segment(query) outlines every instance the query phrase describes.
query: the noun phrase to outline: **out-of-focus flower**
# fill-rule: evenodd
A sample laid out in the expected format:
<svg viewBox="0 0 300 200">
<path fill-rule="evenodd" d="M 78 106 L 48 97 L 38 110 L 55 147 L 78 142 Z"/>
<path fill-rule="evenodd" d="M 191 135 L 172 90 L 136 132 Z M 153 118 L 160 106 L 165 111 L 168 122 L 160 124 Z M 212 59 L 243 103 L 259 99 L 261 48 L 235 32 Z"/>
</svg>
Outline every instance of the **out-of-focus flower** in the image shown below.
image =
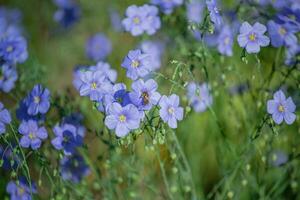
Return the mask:
<svg viewBox="0 0 300 200">
<path fill-rule="evenodd" d="M 105 119 L 105 124 L 110 130 L 114 129 L 117 136 L 119 137 L 123 137 L 125 136 L 132 130 L 139 128 L 140 122 L 140 114 L 138 110 L 134 105 L 130 104 L 127 105 L 123 107 L 118 103 L 112 103 L 108 109 L 108 114 Z"/>
<path fill-rule="evenodd" d="M 150 79 L 145 82 L 142 80 L 140 79 L 132 83 L 132 91 L 129 95 L 132 102 L 139 110 L 150 110 L 155 104 L 156 106 L 160 98 L 160 94 L 156 91 L 158 86 L 155 80 L 151 79 Z"/>
<path fill-rule="evenodd" d="M 298 44 L 294 44 L 289 46 L 288 47 L 286 50 L 286 55 L 285 64 L 287 65 L 291 65 L 295 64 L 295 63 L 300 61 L 299 54 L 300 56 L 300 45 Z"/>
<path fill-rule="evenodd" d="M 33 182 L 32 181 L 30 185 L 25 178 L 26 177 L 22 177 L 20 178 L 19 178 L 18 182 L 12 181 L 9 182 L 6 187 L 6 191 L 10 194 L 10 199 L 13 200 L 30 200 L 32 199 L 32 195 L 30 194 L 36 194 L 37 192 L 36 184 Z M 31 184 L 31 188 L 30 186 Z"/>
<path fill-rule="evenodd" d="M 50 92 L 47 88 L 43 88 L 42 85 L 38 84 L 34 86 L 34 87 L 26 99 L 26 104 L 28 108 L 28 110 L 27 111 L 29 115 L 36 115 L 40 113 L 43 114 L 47 113 L 50 107 Z"/>
<path fill-rule="evenodd" d="M 96 62 L 105 60 L 107 56 L 111 53 L 112 49 L 112 45 L 110 40 L 105 35 L 101 33 L 97 33 L 89 38 L 86 43 L 85 50 L 86 48 L 86 53 L 87 57 L 91 59 Z"/>
<path fill-rule="evenodd" d="M 280 11 L 277 15 L 276 22 L 280 24 L 287 24 L 295 30 L 300 31 L 300 8 L 292 9 L 288 7 L 286 7 Z"/>
<path fill-rule="evenodd" d="M 196 112 L 204 112 L 207 108 L 207 107 L 211 106 L 211 105 L 213 101 L 212 97 L 210 93 L 210 88 L 208 84 L 206 83 L 204 83 L 200 85 L 195 83 L 196 82 L 192 82 L 188 84 L 187 89 L 187 95 L 189 102 L 195 111 Z"/>
<path fill-rule="evenodd" d="M 122 21 L 122 20 L 119 13 L 115 10 L 114 9 L 110 9 L 109 15 L 110 13 L 110 19 L 112 27 L 115 31 L 120 32 L 123 30 Z"/>
<path fill-rule="evenodd" d="M 206 0 L 207 9 L 208 9 L 211 21 L 218 27 L 219 26 L 222 24 L 222 18 L 220 14 L 220 10 L 217 4 L 216 0 Z"/>
<path fill-rule="evenodd" d="M 77 153 L 77 152 L 70 156 L 64 156 L 60 162 L 60 171 L 62 178 L 62 179 L 72 181 L 70 182 L 77 183 L 81 181 L 83 177 L 87 176 L 90 172 L 90 170 L 83 157 Z"/>
<path fill-rule="evenodd" d="M 11 91 L 14 88 L 16 80 L 18 79 L 18 76 L 16 68 L 14 66 L 6 64 L 2 64 L 4 65 L 0 66 L 0 91 L 6 92 L 7 93 Z"/>
<path fill-rule="evenodd" d="M 0 37 L 15 36 L 20 36 L 22 33 L 22 29 L 20 25 L 21 19 L 22 21 L 22 16 L 21 12 L 17 9 L 8 9 L 5 7 L 0 7 Z"/>
<path fill-rule="evenodd" d="M 202 21 L 204 7 L 204 3 L 199 0 L 192 0 L 191 2 L 187 3 L 186 8 L 187 6 L 187 18 L 190 22 L 199 23 Z"/>
<path fill-rule="evenodd" d="M 159 113 L 162 120 L 169 125 L 169 127 L 173 128 L 177 128 L 177 120 L 179 120 L 179 121 L 183 119 L 183 108 L 179 106 L 179 98 L 177 95 L 173 94 L 172 95 L 168 97 L 164 95 L 161 99 L 159 103 L 160 107 L 161 107 Z"/>
<path fill-rule="evenodd" d="M 110 82 L 115 82 L 117 78 L 117 71 L 113 69 L 111 69 L 111 67 L 108 63 L 104 62 L 99 62 L 95 65 L 97 66 L 90 66 L 88 69 L 88 70 L 93 71 L 99 71 L 103 72 L 103 74 L 107 77 Z"/>
<path fill-rule="evenodd" d="M 103 97 L 106 94 L 110 93 L 112 89 L 112 84 L 108 81 L 106 76 L 105 75 L 102 71 L 84 71 L 86 72 L 81 72 L 80 77 L 82 84 L 79 89 L 81 97 L 82 96 L 89 96 L 92 101 L 100 101 Z"/>
<path fill-rule="evenodd" d="M 14 145 L 12 145 L 12 149 L 10 145 L 6 146 L 0 146 L 0 159 L 1 157 L 3 161 L 2 168 L 5 170 L 15 170 L 21 162 L 19 154 L 13 152 Z"/>
<path fill-rule="evenodd" d="M 274 150 L 276 151 L 271 152 L 269 160 L 270 164 L 276 167 L 278 167 L 284 164 L 288 161 L 288 155 L 282 151 L 278 150 Z"/>
<path fill-rule="evenodd" d="M 228 56 L 232 56 L 233 52 L 232 53 L 233 43 L 233 35 L 231 29 L 228 25 L 227 25 L 223 27 L 218 37 L 218 51 L 222 54 Z"/>
<path fill-rule="evenodd" d="M 153 71 L 159 69 L 161 65 L 161 61 L 164 50 L 164 45 L 161 41 L 157 41 L 145 40 L 147 41 L 143 41 L 140 45 L 140 50 L 141 48 L 142 53 L 147 54 L 151 57 L 151 65 L 148 65 L 151 67 L 151 71 Z"/>
<path fill-rule="evenodd" d="M 160 28 L 161 24 L 160 19 L 158 16 L 158 10 L 155 6 L 151 6 L 146 4 L 144 5 L 139 7 L 135 5 L 129 6 L 126 11 L 126 18 L 122 20 L 122 23 L 126 31 L 130 32 L 133 36 L 137 36 L 142 34 L 145 32 L 150 35 L 153 35 Z"/>
<path fill-rule="evenodd" d="M 76 23 L 80 18 L 81 14 L 81 10 L 80 8 L 74 0 L 54 0 L 54 3 L 58 6 L 58 10 L 54 13 L 54 20 L 60 24 L 61 26 L 66 28 L 70 27 Z"/>
<path fill-rule="evenodd" d="M 0 135 L 4 133 L 5 133 L 6 129 L 6 125 L 9 124 L 10 124 L 11 120 L 11 116 L 8 110 L 4 108 L 4 106 L 0 101 Z"/>
<path fill-rule="evenodd" d="M 296 116 L 294 113 L 296 109 L 296 106 L 293 101 L 291 97 L 290 97 L 286 99 L 285 95 L 284 94 L 280 89 L 279 91 L 275 92 L 272 100 L 268 100 L 267 105 L 267 112 L 272 115 L 272 117 L 275 123 L 277 124 L 281 124 L 283 120 L 288 124 L 290 125 L 291 124 L 295 121 L 296 117 Z"/>
<path fill-rule="evenodd" d="M 43 139 L 44 140 L 48 137 L 47 130 L 46 131 L 45 127 L 39 127 L 36 121 L 30 120 L 28 122 L 24 121 L 20 124 L 19 129 L 18 128 L 19 133 L 23 135 L 20 141 L 20 145 L 25 148 L 29 148 L 30 147 L 34 150 L 40 148 Z"/>
<path fill-rule="evenodd" d="M 6 36 L 8 37 L 4 37 L 0 38 L 0 57 L 3 61 L 14 64 L 17 63 L 22 63 L 26 60 L 28 56 L 27 47 L 27 43 L 25 39 L 21 36 Z"/>
<path fill-rule="evenodd" d="M 64 150 L 65 155 L 70 155 L 77 151 L 75 149 L 83 144 L 83 136 L 81 132 L 78 132 L 75 126 L 70 124 L 61 124 L 63 125 L 59 126 L 58 125 L 53 128 L 53 131 L 56 137 L 55 138 L 51 140 L 52 145 L 58 150 Z"/>
<path fill-rule="evenodd" d="M 129 51 L 128 55 L 125 57 L 121 65 L 124 68 L 127 70 L 126 74 L 129 79 L 135 80 L 140 77 L 143 77 L 147 75 L 151 69 L 150 64 L 151 66 L 151 59 L 150 55 L 146 54 L 143 54 L 139 49 L 137 50 L 133 50 Z"/>
<path fill-rule="evenodd" d="M 293 26 L 287 23 L 285 24 L 278 24 L 271 20 L 271 21 L 268 22 L 268 32 L 271 40 L 271 44 L 275 47 L 280 47 L 284 45 L 287 46 L 293 45 L 297 44 L 297 38 L 294 33 L 298 32 L 297 31 Z"/>
<path fill-rule="evenodd" d="M 62 123 L 63 124 L 70 124 L 76 127 L 77 131 L 77 134 L 83 137 L 84 137 L 86 129 L 85 128 L 82 124 L 83 116 L 81 113 L 73 113 L 63 118 Z"/>
<path fill-rule="evenodd" d="M 183 4 L 183 0 L 151 0 L 151 3 L 160 7 L 163 13 L 164 12 L 166 14 L 171 14 L 173 12 L 174 8 L 175 8 Z"/>
<path fill-rule="evenodd" d="M 265 26 L 257 22 L 252 26 L 247 22 L 244 22 L 240 28 L 240 33 L 238 36 L 238 42 L 241 48 L 246 48 L 246 49 L 248 53 L 258 53 L 260 50 L 260 46 L 264 47 L 269 45 L 270 41 L 270 39 L 266 36 L 264 34 L 266 31 L 267 30 Z"/>
</svg>

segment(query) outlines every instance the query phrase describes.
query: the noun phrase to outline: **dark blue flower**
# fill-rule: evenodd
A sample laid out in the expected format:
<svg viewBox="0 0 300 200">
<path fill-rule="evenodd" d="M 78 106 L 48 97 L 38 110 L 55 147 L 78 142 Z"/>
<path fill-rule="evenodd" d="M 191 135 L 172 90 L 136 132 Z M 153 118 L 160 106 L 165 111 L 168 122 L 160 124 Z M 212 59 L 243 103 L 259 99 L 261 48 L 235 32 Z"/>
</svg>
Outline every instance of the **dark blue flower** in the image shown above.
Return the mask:
<svg viewBox="0 0 300 200">
<path fill-rule="evenodd" d="M 14 66 L 7 64 L 3 64 L 0 68 L 0 91 L 1 91 L 8 93 L 9 92 L 14 88 L 16 80 L 18 79 L 18 76 L 16 68 Z"/>
<path fill-rule="evenodd" d="M 71 0 L 55 0 L 56 5 L 60 8 L 55 12 L 54 16 L 54 20 L 59 23 L 60 23 L 60 25 L 66 28 L 67 28 L 75 24 L 80 18 L 81 14 L 81 10 L 79 6 L 77 5 L 75 1 Z"/>
<path fill-rule="evenodd" d="M 15 63 L 22 63 L 26 60 L 28 56 L 27 47 L 27 43 L 25 39 L 21 36 L 8 36 L 6 37 L 2 37 L 0 40 L 0 59 L 1 59 L 6 62 L 14 64 Z"/>
<path fill-rule="evenodd" d="M 27 105 L 29 101 L 28 102 L 28 97 L 20 101 L 19 106 L 16 111 L 16 115 L 19 120 L 21 121 L 25 120 L 26 121 L 30 120 L 30 119 L 38 121 L 43 121 L 45 120 L 45 116 L 44 114 L 32 115 L 28 114 L 28 105 Z"/>
<path fill-rule="evenodd" d="M 50 107 L 50 92 L 46 87 L 45 89 L 41 86 L 43 85 L 38 84 L 37 86 L 36 84 L 26 99 L 26 104 L 28 108 L 27 112 L 28 112 L 29 115 L 36 115 L 40 113 L 43 114 L 47 113 Z"/>
<path fill-rule="evenodd" d="M 111 41 L 105 35 L 101 33 L 99 33 L 94 35 L 87 40 L 85 48 L 87 57 L 91 59 L 96 62 L 105 60 L 107 56 L 111 53 L 112 49 Z"/>
<path fill-rule="evenodd" d="M 73 155 L 69 156 L 64 156 L 60 162 L 60 174 L 61 172 L 62 179 L 72 181 L 70 182 L 77 183 L 81 181 L 83 177 L 87 176 L 90 172 L 90 170 L 87 164 L 83 158 L 79 153 L 74 153 Z"/>
<path fill-rule="evenodd" d="M 33 181 L 31 184 L 31 188 L 30 185 L 25 178 L 26 177 L 21 177 L 18 182 L 12 181 L 11 181 L 7 184 L 6 189 L 7 193 L 9 193 L 10 197 L 11 200 L 31 200 L 32 198 L 31 194 L 33 194 L 37 193 L 37 190 L 36 185 Z"/>
<path fill-rule="evenodd" d="M 2 168 L 5 170 L 11 170 L 16 169 L 21 162 L 20 157 L 21 156 L 13 152 L 14 145 L 12 145 L 12 149 L 10 145 L 6 145 L 8 146 L 0 146 L 0 157 L 3 161 Z"/>
<path fill-rule="evenodd" d="M 70 155 L 74 153 L 75 152 L 77 147 L 81 146 L 83 143 L 83 137 L 82 132 L 78 132 L 77 128 L 74 126 L 70 124 L 64 124 L 60 126 L 58 126 L 58 125 L 53 128 L 53 131 L 56 137 L 51 141 L 52 145 L 58 150 L 64 150 L 64 152 L 66 155 Z"/>
<path fill-rule="evenodd" d="M 5 133 L 6 129 L 6 125 L 9 124 L 10 124 L 11 120 L 11 116 L 8 110 L 4 108 L 3 104 L 0 101 L 0 135 L 4 133 Z"/>
</svg>

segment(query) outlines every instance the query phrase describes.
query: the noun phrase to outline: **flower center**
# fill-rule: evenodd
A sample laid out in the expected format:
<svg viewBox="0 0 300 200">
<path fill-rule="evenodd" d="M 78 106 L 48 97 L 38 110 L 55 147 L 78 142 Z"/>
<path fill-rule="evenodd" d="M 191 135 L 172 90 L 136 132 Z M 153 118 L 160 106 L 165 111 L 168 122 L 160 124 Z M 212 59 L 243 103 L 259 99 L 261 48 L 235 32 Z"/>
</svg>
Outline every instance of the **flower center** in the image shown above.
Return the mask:
<svg viewBox="0 0 300 200">
<path fill-rule="evenodd" d="M 230 41 L 230 38 L 227 36 L 224 40 L 225 45 L 228 45 Z"/>
<path fill-rule="evenodd" d="M 24 188 L 18 187 L 18 191 L 19 195 L 21 195 L 25 192 Z"/>
<path fill-rule="evenodd" d="M 278 111 L 282 113 L 282 111 L 283 113 L 285 109 L 284 108 L 284 107 L 281 105 L 278 106 Z"/>
<path fill-rule="evenodd" d="M 171 114 L 175 113 L 174 112 L 174 108 L 173 107 L 169 107 L 168 109 L 168 113 Z"/>
<path fill-rule="evenodd" d="M 288 18 L 294 21 L 296 20 L 296 16 L 292 14 L 290 14 L 289 13 Z"/>
<path fill-rule="evenodd" d="M 13 46 L 9 45 L 8 47 L 7 45 L 6 51 L 8 52 L 12 52 L 13 50 Z"/>
<path fill-rule="evenodd" d="M 131 64 L 131 65 L 133 68 L 137 68 L 139 65 L 140 64 L 138 60 L 133 60 Z"/>
<path fill-rule="evenodd" d="M 286 34 L 286 29 L 282 27 L 280 27 L 279 32 L 279 34 L 283 36 L 284 35 Z"/>
<path fill-rule="evenodd" d="M 133 20 L 134 24 L 139 24 L 140 23 L 140 19 L 138 17 L 134 17 Z"/>
<path fill-rule="evenodd" d="M 141 96 L 143 100 L 143 104 L 145 105 L 149 104 L 149 96 L 148 92 L 143 92 Z"/>
<path fill-rule="evenodd" d="M 255 33 L 251 33 L 249 36 L 250 41 L 255 41 L 256 39 L 256 37 Z"/>
<path fill-rule="evenodd" d="M 34 103 L 38 104 L 40 101 L 40 97 L 39 96 L 35 96 L 34 99 Z"/>
<path fill-rule="evenodd" d="M 97 85 L 94 81 L 91 85 L 92 90 L 93 89 L 96 89 L 97 87 Z"/>
<path fill-rule="evenodd" d="M 119 116 L 119 121 L 121 122 L 125 122 L 126 120 L 126 116 L 122 114 L 122 115 Z"/>
<path fill-rule="evenodd" d="M 30 139 L 34 139 L 35 138 L 35 134 L 33 133 L 29 133 L 29 137 Z"/>
</svg>

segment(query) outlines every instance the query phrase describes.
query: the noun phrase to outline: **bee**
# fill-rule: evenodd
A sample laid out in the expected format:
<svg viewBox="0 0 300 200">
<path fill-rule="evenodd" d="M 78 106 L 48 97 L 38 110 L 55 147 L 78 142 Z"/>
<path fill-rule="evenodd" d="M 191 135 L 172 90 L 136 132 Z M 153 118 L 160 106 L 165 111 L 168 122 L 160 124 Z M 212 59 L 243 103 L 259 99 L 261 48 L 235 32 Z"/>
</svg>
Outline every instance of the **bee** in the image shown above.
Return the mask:
<svg viewBox="0 0 300 200">
<path fill-rule="evenodd" d="M 145 105 L 149 104 L 149 94 L 147 92 L 143 92 L 141 95 L 142 101 L 143 99 L 143 104 Z"/>
</svg>

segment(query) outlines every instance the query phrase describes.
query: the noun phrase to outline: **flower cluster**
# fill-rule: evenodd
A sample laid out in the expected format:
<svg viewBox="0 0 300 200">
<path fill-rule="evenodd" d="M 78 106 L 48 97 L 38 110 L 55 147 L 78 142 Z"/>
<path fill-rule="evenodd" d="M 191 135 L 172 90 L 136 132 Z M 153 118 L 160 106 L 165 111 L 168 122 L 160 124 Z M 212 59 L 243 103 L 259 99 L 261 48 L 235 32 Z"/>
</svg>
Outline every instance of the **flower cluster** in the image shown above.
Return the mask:
<svg viewBox="0 0 300 200">
<path fill-rule="evenodd" d="M 4 7 L 0 9 L 0 91 L 7 93 L 13 89 L 18 78 L 17 70 L 16 67 L 18 63 L 22 63 L 26 61 L 28 56 L 27 47 L 27 43 L 26 39 L 22 35 L 22 29 L 20 24 L 21 18 L 21 13 L 17 10 L 8 10 Z"/>
<path fill-rule="evenodd" d="M 129 32 L 134 36 L 142 35 L 145 31 L 148 35 L 152 35 L 155 34 L 158 29 L 160 29 L 161 23 L 160 19 L 158 16 L 158 11 L 157 7 L 145 4 L 145 5 L 139 7 L 135 5 L 129 6 L 126 11 L 126 17 L 122 22 L 123 25 L 125 30 Z"/>
</svg>

